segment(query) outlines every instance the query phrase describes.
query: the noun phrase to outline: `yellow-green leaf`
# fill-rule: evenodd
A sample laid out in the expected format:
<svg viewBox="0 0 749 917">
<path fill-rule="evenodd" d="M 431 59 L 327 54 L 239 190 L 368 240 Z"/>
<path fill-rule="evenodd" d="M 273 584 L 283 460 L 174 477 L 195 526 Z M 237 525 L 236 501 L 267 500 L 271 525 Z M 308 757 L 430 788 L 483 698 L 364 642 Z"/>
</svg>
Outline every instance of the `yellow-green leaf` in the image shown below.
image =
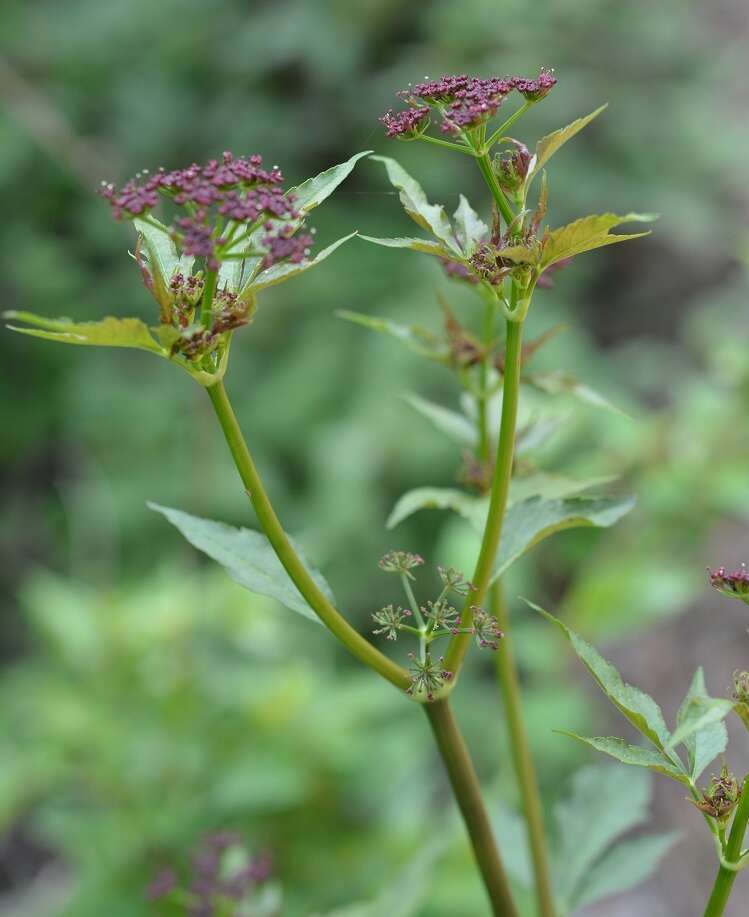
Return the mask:
<svg viewBox="0 0 749 917">
<path fill-rule="evenodd" d="M 406 237 L 386 238 L 373 237 L 360 234 L 360 238 L 364 240 L 384 247 L 405 248 L 439 257 L 448 258 L 455 257 L 452 253 L 448 251 L 442 243 L 432 240 Z"/>
<path fill-rule="evenodd" d="M 27 312 L 12 311 L 4 313 L 4 317 L 11 320 L 21 321 L 33 327 L 7 326 L 12 330 L 32 336 L 68 344 L 117 347 L 142 349 L 165 356 L 165 349 L 157 343 L 147 325 L 138 319 L 109 317 L 97 322 L 75 322 L 67 318 L 49 319 Z"/>
<path fill-rule="evenodd" d="M 289 190 L 288 194 L 294 196 L 294 203 L 297 209 L 305 214 L 321 204 L 348 176 L 353 170 L 357 162 L 364 157 L 369 155 L 373 152 L 369 150 L 355 154 L 344 162 L 336 165 L 303 182 L 299 185 Z"/>
<path fill-rule="evenodd" d="M 558 150 L 563 145 L 578 133 L 607 108 L 608 103 L 606 103 L 588 115 L 577 119 L 566 126 L 545 136 L 537 143 L 535 156 L 528 177 L 528 183 L 532 180 Z"/>
<path fill-rule="evenodd" d="M 656 219 L 656 215 L 632 213 L 621 215 L 607 213 L 596 215 L 589 215 L 557 229 L 547 231 L 543 239 L 540 266 L 542 270 L 557 262 L 591 250 L 648 235 L 648 232 L 642 233 L 611 235 L 610 230 L 620 225 L 631 222 L 650 222 Z"/>
</svg>

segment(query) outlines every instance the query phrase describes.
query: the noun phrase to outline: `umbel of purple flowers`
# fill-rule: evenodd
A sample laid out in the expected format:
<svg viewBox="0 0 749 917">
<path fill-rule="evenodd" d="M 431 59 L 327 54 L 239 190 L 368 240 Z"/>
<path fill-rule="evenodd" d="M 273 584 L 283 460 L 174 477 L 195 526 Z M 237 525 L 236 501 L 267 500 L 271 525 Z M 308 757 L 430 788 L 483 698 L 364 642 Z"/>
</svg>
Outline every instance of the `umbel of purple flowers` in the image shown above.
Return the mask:
<svg viewBox="0 0 749 917">
<path fill-rule="evenodd" d="M 495 116 L 505 99 L 513 92 L 517 92 L 528 102 L 540 101 L 558 82 L 550 71 L 542 69 L 537 78 L 529 79 L 520 77 L 492 78 L 471 77 L 466 75 L 448 76 L 414 85 L 398 94 L 410 107 L 398 112 L 390 110 L 379 120 L 384 124 L 388 138 L 413 139 L 428 128 L 434 110 L 441 117 L 441 132 L 452 135 L 476 128 Z"/>
<path fill-rule="evenodd" d="M 288 233 L 293 224 L 284 222 L 298 219 L 300 215 L 295 209 L 293 199 L 282 187 L 283 175 L 276 166 L 268 170 L 262 167 L 262 157 L 256 154 L 235 158 L 231 152 L 224 152 L 221 160 L 211 159 L 204 166 L 195 163 L 186 168 L 168 171 L 162 168 L 152 174 L 147 171 L 138 174 L 118 189 L 111 183 L 103 183 L 101 193 L 110 203 L 116 219 L 139 217 L 149 214 L 159 203 L 161 198 L 168 199 L 186 215 L 174 217 L 169 233 L 185 254 L 205 259 L 206 269 L 214 271 L 219 269 L 221 249 L 236 239 L 239 226 L 265 227 L 266 233 L 259 242 L 263 248 L 263 266 L 267 267 L 280 260 L 301 262 L 313 242 L 309 235 L 293 237 Z"/>
<path fill-rule="evenodd" d="M 253 294 L 239 295 L 216 278 L 223 262 L 251 260 L 255 272 L 280 263 L 300 264 L 308 256 L 313 240 L 309 233 L 298 233 L 304 217 L 296 208 L 294 195 L 284 190 L 282 173 L 276 166 L 266 170 L 259 155 L 235 157 L 226 151 L 221 158 L 181 169 L 139 173 L 120 188 L 104 182 L 100 194 L 109 201 L 116 219 L 133 219 L 141 233 L 134 253 L 146 285 L 160 306 L 160 323 L 180 331 L 171 349 L 196 362 L 218 346 L 222 335 L 250 322 L 254 305 Z M 144 223 L 169 235 L 186 265 L 199 258 L 205 271 L 177 271 L 171 277 L 159 278 L 153 270 L 153 252 L 142 253 Z M 172 209 L 170 222 L 160 223 L 152 213 L 161 202 Z M 202 324 L 196 320 L 202 302 L 201 314 Z"/>
</svg>

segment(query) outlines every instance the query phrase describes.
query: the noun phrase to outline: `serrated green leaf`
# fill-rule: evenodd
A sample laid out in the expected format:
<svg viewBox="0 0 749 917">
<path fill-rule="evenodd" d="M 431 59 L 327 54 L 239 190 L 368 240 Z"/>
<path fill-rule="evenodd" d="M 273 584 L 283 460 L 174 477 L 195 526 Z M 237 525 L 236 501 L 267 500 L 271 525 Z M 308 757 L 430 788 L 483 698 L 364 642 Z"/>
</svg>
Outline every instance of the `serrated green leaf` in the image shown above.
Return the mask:
<svg viewBox="0 0 749 917">
<path fill-rule="evenodd" d="M 421 487 L 406 492 L 397 500 L 386 523 L 387 529 L 392 529 L 414 513 L 426 509 L 451 510 L 471 523 L 476 531 L 481 532 L 485 524 L 489 501 L 487 497 L 475 496 L 457 488 Z M 610 483 L 615 478 L 605 477 L 577 480 L 565 476 L 541 472 L 524 478 L 513 478 L 510 486 L 509 505 L 537 496 L 553 499 L 564 498 L 602 484 Z"/>
<path fill-rule="evenodd" d="M 299 185 L 289 190 L 288 194 L 293 196 L 296 209 L 305 214 L 321 204 L 350 174 L 359 160 L 371 154 L 371 150 L 357 153 L 344 162 L 334 166 L 303 182 Z"/>
<path fill-rule="evenodd" d="M 452 440 L 462 445 L 472 447 L 477 443 L 477 434 L 474 426 L 466 416 L 425 399 L 415 394 L 406 394 L 402 397 L 410 405 L 433 424 L 437 429 L 444 433 Z"/>
<path fill-rule="evenodd" d="M 663 715 L 655 700 L 639 689 L 624 682 L 616 668 L 599 654 L 597 650 L 561 621 L 539 606 L 525 599 L 527 604 L 560 629 L 572 646 L 577 655 L 612 702 L 636 729 L 653 743 L 660 752 L 664 751 L 670 736 Z M 620 742 L 628 748 L 636 748 L 614 738 L 613 742 Z M 591 741 L 576 736 L 583 741 Z"/>
<path fill-rule="evenodd" d="M 539 265 L 542 270 L 559 261 L 605 246 L 641 237 L 650 233 L 642 233 L 611 235 L 610 230 L 622 224 L 630 222 L 650 222 L 657 218 L 652 214 L 643 214 L 633 213 L 622 215 L 607 213 L 598 215 L 589 215 L 557 229 L 547 231 L 543 240 L 543 250 Z"/>
<path fill-rule="evenodd" d="M 592 868 L 581 885 L 572 904 L 578 909 L 608 897 L 619 894 L 643 883 L 655 874 L 661 860 L 679 839 L 678 831 L 664 834 L 648 836 L 625 841 L 617 845 Z"/>
<path fill-rule="evenodd" d="M 178 529 L 190 544 L 222 565 L 235 581 L 252 592 L 272 597 L 291 610 L 319 623 L 317 616 L 299 592 L 278 559 L 268 539 L 259 532 L 193 516 L 182 511 L 149 502 L 148 507 L 161 514 Z M 291 542 L 317 585 L 331 602 L 335 601 L 329 586 L 323 576 L 309 566 L 297 545 Z"/>
<path fill-rule="evenodd" d="M 614 498 L 575 497 L 555 500 L 545 500 L 538 497 L 532 497 L 512 505 L 507 511 L 492 579 L 496 580 L 519 558 L 542 540 L 558 532 L 575 527 L 610 527 L 634 507 L 634 499 L 630 497 Z"/>
<path fill-rule="evenodd" d="M 459 253 L 450 222 L 442 206 L 430 204 L 423 190 L 417 181 L 394 159 L 381 156 L 371 156 L 372 160 L 380 162 L 384 165 L 390 182 L 399 192 L 401 202 L 406 212 L 416 223 L 442 241 L 450 251 Z"/>
<path fill-rule="evenodd" d="M 623 412 L 591 387 L 578 381 L 574 375 L 561 371 L 553 371 L 548 373 L 534 374 L 523 377 L 522 381 L 550 395 L 570 395 L 585 403 L 610 410 L 619 414 L 625 414 Z"/>
<path fill-rule="evenodd" d="M 449 509 L 470 520 L 475 513 L 478 504 L 484 505 L 486 500 L 471 495 L 461 490 L 453 488 L 421 487 L 406 492 L 398 499 L 387 520 L 386 527 L 391 529 L 416 512 L 425 509 Z"/>
<path fill-rule="evenodd" d="M 697 779 L 704 770 L 718 755 L 724 751 L 727 744 L 727 732 L 722 720 L 733 710 L 734 702 L 726 699 L 709 697 L 706 689 L 703 670 L 700 666 L 696 671 L 684 698 L 677 713 L 677 727 L 670 737 L 667 748 L 674 748 L 679 744 L 683 743 L 687 751 L 690 772 L 693 780 Z"/>
<path fill-rule="evenodd" d="M 413 351 L 420 355 L 437 362 L 444 363 L 449 360 L 449 354 L 438 337 L 427 330 L 416 325 L 404 325 L 385 318 L 344 310 L 337 310 L 336 316 L 375 331 L 393 336 L 405 344 Z"/>
<path fill-rule="evenodd" d="M 667 747 L 671 749 L 698 733 L 703 729 L 721 721 L 733 710 L 734 702 L 726 699 L 716 698 L 693 698 L 687 706 L 683 722 L 674 732 L 670 738 Z"/>
<path fill-rule="evenodd" d="M 373 237 L 361 234 L 360 238 L 366 241 L 385 247 L 400 248 L 404 248 L 444 258 L 454 257 L 442 243 L 432 240 L 406 237 L 386 238 Z"/>
<path fill-rule="evenodd" d="M 318 265 L 332 254 L 338 248 L 358 233 L 354 232 L 336 241 L 322 250 L 312 259 L 303 261 L 297 264 L 286 262 L 275 264 L 261 272 L 249 283 L 242 289 L 242 294 L 246 295 L 249 290 L 258 291 L 285 281 Z"/>
<path fill-rule="evenodd" d="M 470 255 L 479 243 L 488 236 L 489 230 L 487 226 L 473 209 L 462 193 L 459 197 L 459 204 L 454 214 L 455 232 L 459 244 L 465 254 Z"/>
<path fill-rule="evenodd" d="M 28 312 L 10 311 L 3 313 L 3 317 L 12 320 L 22 321 L 35 327 L 28 328 L 9 325 L 9 329 L 21 333 L 62 343 L 81 345 L 134 348 L 144 350 L 166 356 L 163 348 L 157 343 L 147 325 L 138 319 L 109 317 L 97 322 L 75 322 L 66 318 L 56 319 L 49 319 Z"/>
<path fill-rule="evenodd" d="M 529 184 L 533 179 L 543 168 L 550 159 L 564 144 L 578 133 L 607 108 L 608 103 L 607 102 L 588 115 L 577 119 L 566 126 L 545 136 L 537 142 L 535 156 L 527 180 Z"/>
<path fill-rule="evenodd" d="M 685 734 L 681 740 L 687 751 L 690 774 L 693 780 L 697 780 L 709 764 L 726 749 L 728 739 L 726 727 L 722 720 L 707 725 L 697 731 Z M 710 700 L 706 688 L 703 669 L 699 666 L 694 675 L 692 681 L 677 714 L 677 731 L 682 727 L 692 722 L 694 713 L 693 702 L 701 699 Z M 674 733 L 670 741 L 675 744 Z"/>
<path fill-rule="evenodd" d="M 689 786 L 689 776 L 679 769 L 673 762 L 657 749 L 651 749 L 633 745 L 618 737 L 587 737 L 559 729 L 560 734 L 573 738 L 628 765 L 646 768 L 652 771 L 672 778 Z"/>
<path fill-rule="evenodd" d="M 576 900 L 578 888 L 584 881 L 594 863 L 604 854 L 618 837 L 646 820 L 652 792 L 652 777 L 643 770 L 619 768 L 611 765 L 592 764 L 581 768 L 572 776 L 571 793 L 554 807 L 554 816 L 558 831 L 558 846 L 554 858 L 554 886 L 559 898 L 568 906 Z"/>
</svg>

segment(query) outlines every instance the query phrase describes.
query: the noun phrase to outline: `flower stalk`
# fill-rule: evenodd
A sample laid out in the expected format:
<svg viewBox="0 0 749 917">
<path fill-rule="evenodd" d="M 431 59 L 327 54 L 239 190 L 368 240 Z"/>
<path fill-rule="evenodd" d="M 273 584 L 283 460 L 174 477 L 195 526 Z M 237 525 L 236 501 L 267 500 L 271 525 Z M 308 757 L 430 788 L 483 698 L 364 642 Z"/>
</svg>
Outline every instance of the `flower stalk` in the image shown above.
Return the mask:
<svg viewBox="0 0 749 917">
<path fill-rule="evenodd" d="M 323 623 L 344 645 L 356 657 L 398 688 L 405 691 L 410 687 L 410 678 L 405 670 L 382 653 L 352 627 L 319 589 L 286 536 L 264 487 L 222 381 L 206 389 L 217 417 L 238 472 L 263 530 L 292 581 Z"/>
<path fill-rule="evenodd" d="M 503 396 L 498 448 L 492 484 L 489 509 L 478 558 L 472 581 L 475 591 L 471 597 L 467 598 L 461 616 L 461 627 L 470 627 L 473 619 L 472 606 L 482 604 L 489 588 L 501 535 L 509 491 L 512 468 L 519 396 L 522 334 L 522 322 L 508 321 L 503 387 Z M 470 643 L 470 635 L 463 633 L 453 636 L 445 658 L 446 668 L 457 676 Z"/>
</svg>

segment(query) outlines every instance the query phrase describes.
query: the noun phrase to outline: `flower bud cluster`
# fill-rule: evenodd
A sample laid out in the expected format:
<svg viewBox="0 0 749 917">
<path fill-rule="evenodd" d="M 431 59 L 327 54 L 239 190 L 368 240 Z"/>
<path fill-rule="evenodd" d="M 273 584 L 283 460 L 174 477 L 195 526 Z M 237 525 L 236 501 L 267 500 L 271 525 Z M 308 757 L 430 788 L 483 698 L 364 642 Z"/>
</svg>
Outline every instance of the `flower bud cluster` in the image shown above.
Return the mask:
<svg viewBox="0 0 749 917">
<path fill-rule="evenodd" d="M 204 259 L 207 270 L 216 271 L 240 227 L 265 228 L 265 234 L 256 244 L 261 250 L 266 267 L 280 260 L 301 260 L 312 242 L 309 235 L 291 241 L 301 216 L 294 206 L 294 197 L 282 188 L 283 175 L 276 166 L 269 170 L 262 168 L 262 156 L 236 157 L 225 151 L 221 160 L 211 159 L 204 165 L 194 164 L 186 168 L 168 171 L 163 168 L 152 174 L 147 171 L 138 174 L 118 189 L 113 183 L 103 183 L 100 194 L 110 203 L 115 218 L 147 218 L 162 200 L 170 201 L 178 210 L 168 230 L 184 254 Z"/>
<path fill-rule="evenodd" d="M 171 350 L 195 361 L 220 345 L 220 336 L 249 322 L 255 303 L 250 293 L 238 298 L 237 290 L 211 283 L 211 301 L 202 305 L 201 314 L 212 319 L 195 328 L 197 312 L 206 289 L 205 272 L 217 273 L 225 260 L 250 260 L 253 271 L 264 270 L 278 263 L 299 264 L 307 258 L 314 240 L 310 233 L 300 232 L 304 216 L 296 209 L 294 195 L 284 191 L 282 174 L 278 168 L 264 169 L 260 155 L 237 157 L 226 151 L 220 159 L 175 170 L 140 173 L 119 188 L 104 182 L 100 193 L 110 203 L 115 219 L 139 219 L 138 229 L 143 233 L 144 224 L 171 237 L 180 256 L 200 259 L 203 269 L 190 274 L 181 269 L 169 277 L 158 277 L 159 266 L 150 242 L 141 235 L 134 252 L 148 289 L 160 305 L 160 322 L 181 331 Z M 161 202 L 172 208 L 171 223 L 159 223 L 151 213 Z"/>
<path fill-rule="evenodd" d="M 499 184 L 502 190 L 514 195 L 523 188 L 529 169 L 532 157 L 526 145 L 516 140 L 512 140 L 515 149 L 495 156 L 492 165 Z"/>
<path fill-rule="evenodd" d="M 513 91 L 517 91 L 527 102 L 537 102 L 550 92 L 557 80 L 549 70 L 542 70 L 536 80 L 517 77 L 500 78 L 496 77 L 486 78 L 465 75 L 447 76 L 414 85 L 397 94 L 408 103 L 409 108 L 399 112 L 389 111 L 380 118 L 388 137 L 409 140 L 415 139 L 427 129 L 432 108 L 441 116 L 441 132 L 452 135 L 477 128 L 496 115 L 503 102 Z"/>
<path fill-rule="evenodd" d="M 738 803 L 742 790 L 742 786 L 724 764 L 719 775 L 712 775 L 709 786 L 703 792 L 701 798 L 693 803 L 701 811 L 722 824 L 726 823 Z"/>
<path fill-rule="evenodd" d="M 710 584 L 721 593 L 729 597 L 738 599 L 749 604 L 749 572 L 743 563 L 739 568 L 730 573 L 723 565 L 714 571 L 708 569 Z"/>
</svg>

